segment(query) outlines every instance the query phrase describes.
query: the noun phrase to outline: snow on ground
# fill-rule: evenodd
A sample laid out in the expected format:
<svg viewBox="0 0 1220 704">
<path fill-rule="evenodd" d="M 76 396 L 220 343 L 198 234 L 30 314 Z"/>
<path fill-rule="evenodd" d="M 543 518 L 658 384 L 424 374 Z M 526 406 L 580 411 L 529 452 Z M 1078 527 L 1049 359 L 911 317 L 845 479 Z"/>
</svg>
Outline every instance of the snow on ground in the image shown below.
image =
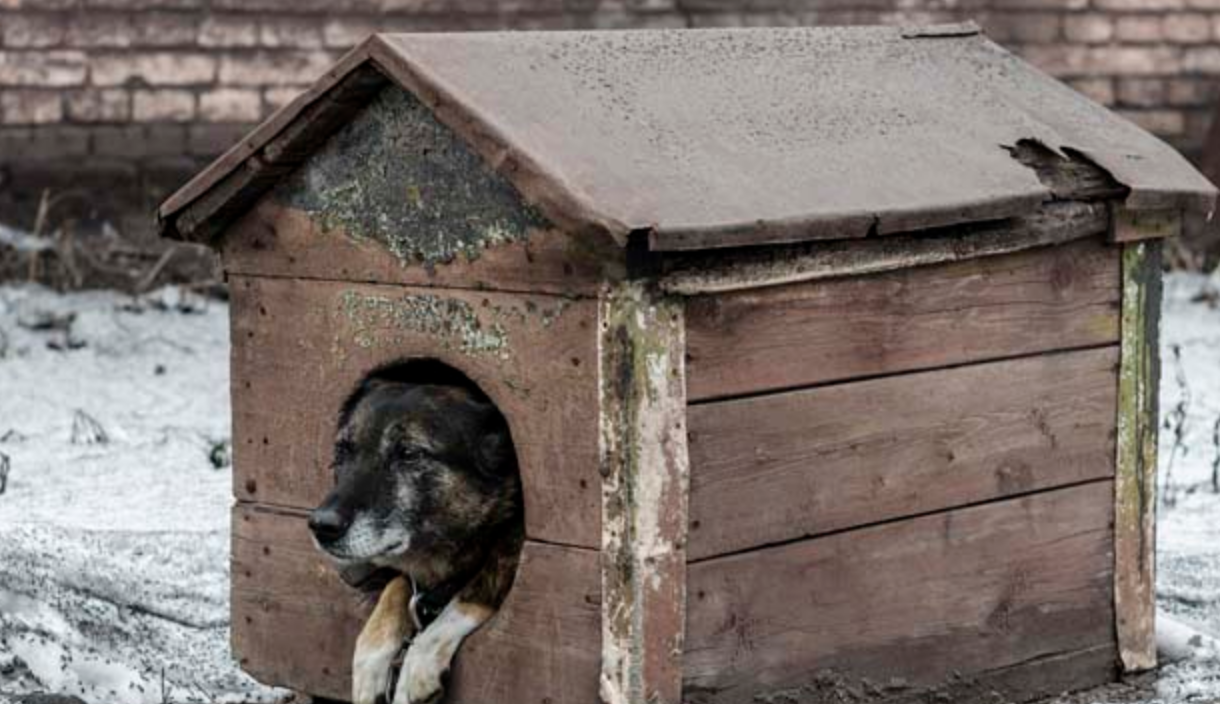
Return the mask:
<svg viewBox="0 0 1220 704">
<path fill-rule="evenodd" d="M 111 292 L 59 295 L 34 287 L 0 287 L 0 452 L 11 459 L 6 491 L 0 497 L 0 704 L 29 692 L 76 694 L 92 704 L 269 701 L 283 694 L 257 685 L 235 668 L 228 649 L 228 532 L 231 475 L 221 461 L 229 434 L 227 306 L 219 303 L 179 299 L 171 289 L 139 302 Z M 1192 299 L 1209 285 L 1201 276 L 1175 275 L 1168 280 L 1163 334 L 1164 352 L 1162 474 L 1170 477 L 1159 519 L 1159 590 L 1167 652 L 1191 657 L 1165 667 L 1158 677 L 1071 697 L 1073 704 L 1140 701 L 1149 704 L 1220 702 L 1220 648 L 1199 633 L 1220 634 L 1220 497 L 1210 487 L 1213 464 L 1219 462 L 1215 426 L 1220 416 L 1220 309 Z M 77 315 L 68 333 L 54 313 Z"/>
<path fill-rule="evenodd" d="M 229 437 L 227 305 L 180 297 L 170 289 L 138 302 L 116 293 L 55 294 L 35 287 L 4 287 L 0 289 L 0 452 L 10 459 L 6 490 L 0 497 L 0 698 L 36 690 L 78 695 L 95 704 L 207 701 L 255 701 L 273 699 L 279 694 L 259 686 L 236 669 L 228 650 L 228 537 L 231 475 L 227 467 L 216 468 L 209 455 Z M 77 316 L 67 330 L 65 316 Z"/>
</svg>

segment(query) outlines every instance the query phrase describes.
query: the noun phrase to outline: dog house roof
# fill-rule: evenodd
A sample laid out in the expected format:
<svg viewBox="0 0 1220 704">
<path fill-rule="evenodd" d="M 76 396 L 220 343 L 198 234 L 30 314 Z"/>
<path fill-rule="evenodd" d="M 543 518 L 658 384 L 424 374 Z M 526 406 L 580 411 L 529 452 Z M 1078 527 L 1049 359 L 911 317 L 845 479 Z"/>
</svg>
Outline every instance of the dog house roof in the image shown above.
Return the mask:
<svg viewBox="0 0 1220 704">
<path fill-rule="evenodd" d="M 1210 210 L 1216 190 L 1171 147 L 1018 59 L 968 24 L 917 28 L 793 28 L 607 32 L 553 32 L 376 35 L 353 50 L 302 96 L 279 111 L 164 203 L 157 214 L 165 235 L 208 242 L 391 81 L 414 94 L 553 222 L 572 231 L 601 230 L 623 243 L 632 232 L 647 232 L 651 249 L 668 250 L 867 236 L 1011 216 L 1052 197 L 1035 173 L 1006 150 L 1024 139 L 1095 163 L 1129 189 L 1125 204 L 1132 209 Z"/>
</svg>

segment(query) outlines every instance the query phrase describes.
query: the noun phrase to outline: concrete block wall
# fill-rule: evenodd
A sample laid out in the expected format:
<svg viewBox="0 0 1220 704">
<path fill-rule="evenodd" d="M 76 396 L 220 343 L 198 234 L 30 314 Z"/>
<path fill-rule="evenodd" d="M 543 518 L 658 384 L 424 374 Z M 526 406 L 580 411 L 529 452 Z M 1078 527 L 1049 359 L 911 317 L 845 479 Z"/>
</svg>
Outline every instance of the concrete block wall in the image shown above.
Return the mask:
<svg viewBox="0 0 1220 704">
<path fill-rule="evenodd" d="M 260 119 L 290 99 L 346 49 L 374 30 L 403 31 L 905 23 L 976 19 L 993 38 L 1195 156 L 1201 146 L 1220 87 L 1220 0 L 0 0 L 0 221 L 29 225 L 40 193 L 51 192 L 81 220 L 110 221 L 129 233 L 147 229 L 153 205 Z"/>
</svg>

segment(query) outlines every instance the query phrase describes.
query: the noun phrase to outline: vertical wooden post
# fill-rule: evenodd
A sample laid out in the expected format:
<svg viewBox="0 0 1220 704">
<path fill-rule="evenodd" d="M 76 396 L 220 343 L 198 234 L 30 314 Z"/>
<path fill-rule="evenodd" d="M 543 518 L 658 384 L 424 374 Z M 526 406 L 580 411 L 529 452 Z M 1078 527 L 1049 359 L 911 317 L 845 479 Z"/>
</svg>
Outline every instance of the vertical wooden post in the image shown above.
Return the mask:
<svg viewBox="0 0 1220 704">
<path fill-rule="evenodd" d="M 602 480 L 602 662 L 600 692 L 604 704 L 680 704 L 682 678 L 681 658 L 685 626 L 685 551 L 689 481 L 685 416 L 684 327 L 682 301 L 664 297 L 640 283 L 628 282 L 607 287 L 602 291 L 599 321 L 600 468 Z"/>
<path fill-rule="evenodd" d="M 1150 669 L 1156 666 L 1155 629 L 1155 501 L 1158 433 L 1159 335 L 1161 295 L 1161 244 L 1160 240 L 1132 241 L 1122 245 L 1121 353 L 1119 375 L 1115 496 L 1115 605 L 1118 645 L 1122 667 L 1128 672 Z"/>
</svg>

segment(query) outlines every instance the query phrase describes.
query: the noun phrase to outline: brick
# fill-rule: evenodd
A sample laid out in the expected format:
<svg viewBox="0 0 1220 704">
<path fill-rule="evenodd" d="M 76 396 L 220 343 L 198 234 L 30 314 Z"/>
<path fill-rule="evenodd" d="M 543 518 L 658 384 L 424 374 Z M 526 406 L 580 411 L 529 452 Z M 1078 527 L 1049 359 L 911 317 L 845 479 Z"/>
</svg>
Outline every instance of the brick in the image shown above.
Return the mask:
<svg viewBox="0 0 1220 704">
<path fill-rule="evenodd" d="M 71 91 L 65 94 L 66 115 L 69 120 L 79 122 L 122 122 L 131 118 L 131 97 L 125 89 L 87 89 Z"/>
<path fill-rule="evenodd" d="M 1118 113 L 1143 128 L 1159 136 L 1166 137 L 1177 136 L 1183 134 L 1185 130 L 1185 117 L 1182 112 L 1173 110 L 1125 110 Z"/>
<path fill-rule="evenodd" d="M 10 10 L 31 9 L 46 11 L 69 9 L 76 7 L 78 0 L 0 0 L 0 9 Z"/>
<path fill-rule="evenodd" d="M 1065 38 L 1070 42 L 1095 43 L 1102 43 L 1110 41 L 1114 35 L 1114 25 L 1111 17 L 1103 14 L 1090 13 L 1090 14 L 1069 15 L 1063 19 L 1063 29 Z"/>
<path fill-rule="evenodd" d="M 356 45 L 373 33 L 381 30 L 376 21 L 370 19 L 352 18 L 329 18 L 323 26 L 322 33 L 325 46 L 334 49 L 346 49 Z"/>
<path fill-rule="evenodd" d="M 268 18 L 259 23 L 259 45 L 269 48 L 316 49 L 324 45 L 322 28 L 316 20 L 297 18 Z"/>
<path fill-rule="evenodd" d="M 137 90 L 132 93 L 132 118 L 138 122 L 158 122 L 162 121 L 183 122 L 192 120 L 195 116 L 196 99 L 194 94 L 188 90 L 168 89 L 157 90 Z"/>
<path fill-rule="evenodd" d="M 133 11 L 140 11 L 161 9 L 182 10 L 194 10 L 206 7 L 206 0 L 81 0 L 86 8 L 94 8 Z"/>
<path fill-rule="evenodd" d="M 81 128 L 50 124 L 35 128 L 23 127 L 8 127 L 0 128 L 0 160 L 7 163 L 32 162 L 42 164 L 50 160 L 68 157 L 81 157 L 88 153 L 88 134 Z"/>
<path fill-rule="evenodd" d="M 313 81 L 327 70 L 335 58 L 323 51 L 310 52 L 290 51 L 272 52 L 262 51 L 254 54 L 238 55 L 225 55 L 220 58 L 219 79 L 223 85 L 244 86 L 257 86 L 303 85 Z"/>
<path fill-rule="evenodd" d="M 148 53 L 129 53 L 102 55 L 95 57 L 91 67 L 91 79 L 94 85 L 102 86 L 133 85 L 173 86 L 207 84 L 213 82 L 216 72 L 216 59 L 209 55 L 193 53 L 152 52 Z"/>
<path fill-rule="evenodd" d="M 268 111 L 274 111 L 279 109 L 293 100 L 304 90 L 300 87 L 278 87 L 265 89 L 262 94 L 264 103 Z"/>
<path fill-rule="evenodd" d="M 285 0 L 211 0 L 211 7 L 216 10 L 247 12 L 273 13 L 284 12 L 286 8 Z M 328 13 L 336 11 L 336 0 L 293 0 L 290 7 L 292 13 Z M 380 0 L 343 0 L 342 11 L 348 13 L 371 13 L 379 10 Z"/>
<path fill-rule="evenodd" d="M 1022 13 L 1014 16 L 1011 28 L 1010 41 L 1022 44 L 1041 44 L 1052 43 L 1060 38 L 1062 27 L 1061 15 L 1048 13 Z"/>
<path fill-rule="evenodd" d="M 1174 47 L 1156 46 L 1140 47 L 1106 46 L 1089 49 L 1084 67 L 1084 73 L 1127 75 L 1156 75 L 1173 74 L 1179 72 L 1183 65 L 1181 52 Z"/>
<path fill-rule="evenodd" d="M 1165 16 L 1162 23 L 1164 37 L 1171 42 L 1182 43 L 1205 43 L 1212 35 L 1212 23 L 1208 15 L 1196 13 L 1170 13 Z"/>
<path fill-rule="evenodd" d="M 74 17 L 68 27 L 67 43 L 73 46 L 92 48 L 160 47 L 191 46 L 195 42 L 199 20 L 196 15 L 182 13 L 144 12 L 137 16 L 108 12 L 92 12 Z"/>
<path fill-rule="evenodd" d="M 1183 56 L 1182 67 L 1185 72 L 1190 73 L 1220 74 L 1220 47 L 1208 46 L 1206 47 L 1193 47 L 1186 50 Z"/>
<path fill-rule="evenodd" d="M 186 149 L 186 139 L 187 129 L 184 125 L 170 124 L 147 125 L 101 126 L 92 129 L 92 150 L 95 155 L 118 157 L 128 160 L 162 156 L 181 156 Z"/>
<path fill-rule="evenodd" d="M 1089 59 L 1089 50 L 1085 46 L 1061 44 L 1063 45 L 1037 45 L 1022 47 L 1018 53 L 1028 61 L 1043 70 L 1053 75 L 1060 76 L 1083 73 Z"/>
<path fill-rule="evenodd" d="M 24 15 L 14 14 L 5 16 L 0 27 L 0 39 L 5 47 L 14 48 L 43 48 L 60 46 L 64 43 L 66 23 L 62 15 L 54 14 Z"/>
<path fill-rule="evenodd" d="M 261 119 L 262 99 L 259 91 L 250 89 L 219 89 L 199 94 L 199 116 L 207 122 L 253 122 Z"/>
<path fill-rule="evenodd" d="M 1088 7 L 1089 0 L 995 0 L 990 4 L 994 9 L 1011 10 L 1081 10 Z"/>
<path fill-rule="evenodd" d="M 1126 107 L 1152 108 L 1161 106 L 1166 98 L 1166 81 L 1161 78 L 1122 78 L 1117 81 L 1117 101 L 1119 105 Z"/>
<path fill-rule="evenodd" d="M 247 125 L 235 125 L 213 124 L 211 125 L 194 125 L 189 128 L 187 139 L 186 152 L 193 155 L 205 157 L 213 157 L 222 153 L 242 139 L 249 128 Z"/>
<path fill-rule="evenodd" d="M 1207 10 L 1220 10 L 1220 0 L 1187 0 L 1187 6 L 1192 9 Z"/>
<path fill-rule="evenodd" d="M 1162 21 L 1160 15 L 1133 15 L 1120 17 L 1116 20 L 1115 35 L 1117 39 L 1124 42 L 1141 43 L 1152 43 L 1159 42 L 1164 38 Z"/>
<path fill-rule="evenodd" d="M 1094 0 L 1094 6 L 1102 10 L 1146 12 L 1183 9 L 1186 0 Z"/>
<path fill-rule="evenodd" d="M 1185 107 L 1196 107 L 1210 105 L 1220 97 L 1220 86 L 1213 80 L 1186 77 L 1169 79 L 1167 86 L 1167 102 L 1170 106 Z"/>
<path fill-rule="evenodd" d="M 69 51 L 10 52 L 0 51 L 0 85 L 27 85 L 43 87 L 63 87 L 83 84 L 86 74 L 86 57 L 82 52 Z"/>
<path fill-rule="evenodd" d="M 1108 78 L 1083 78 L 1070 81 L 1070 86 L 1093 101 L 1105 106 L 1113 105 L 1116 100 L 1114 85 L 1114 81 Z"/>
<path fill-rule="evenodd" d="M 57 91 L 37 90 L 8 90 L 0 93 L 0 120 L 5 124 L 45 124 L 61 122 L 63 115 L 63 103 L 61 95 Z"/>
<path fill-rule="evenodd" d="M 201 47 L 250 47 L 258 44 L 258 29 L 257 22 L 249 17 L 240 15 L 210 15 L 201 22 L 198 32 L 198 42 Z"/>
</svg>

